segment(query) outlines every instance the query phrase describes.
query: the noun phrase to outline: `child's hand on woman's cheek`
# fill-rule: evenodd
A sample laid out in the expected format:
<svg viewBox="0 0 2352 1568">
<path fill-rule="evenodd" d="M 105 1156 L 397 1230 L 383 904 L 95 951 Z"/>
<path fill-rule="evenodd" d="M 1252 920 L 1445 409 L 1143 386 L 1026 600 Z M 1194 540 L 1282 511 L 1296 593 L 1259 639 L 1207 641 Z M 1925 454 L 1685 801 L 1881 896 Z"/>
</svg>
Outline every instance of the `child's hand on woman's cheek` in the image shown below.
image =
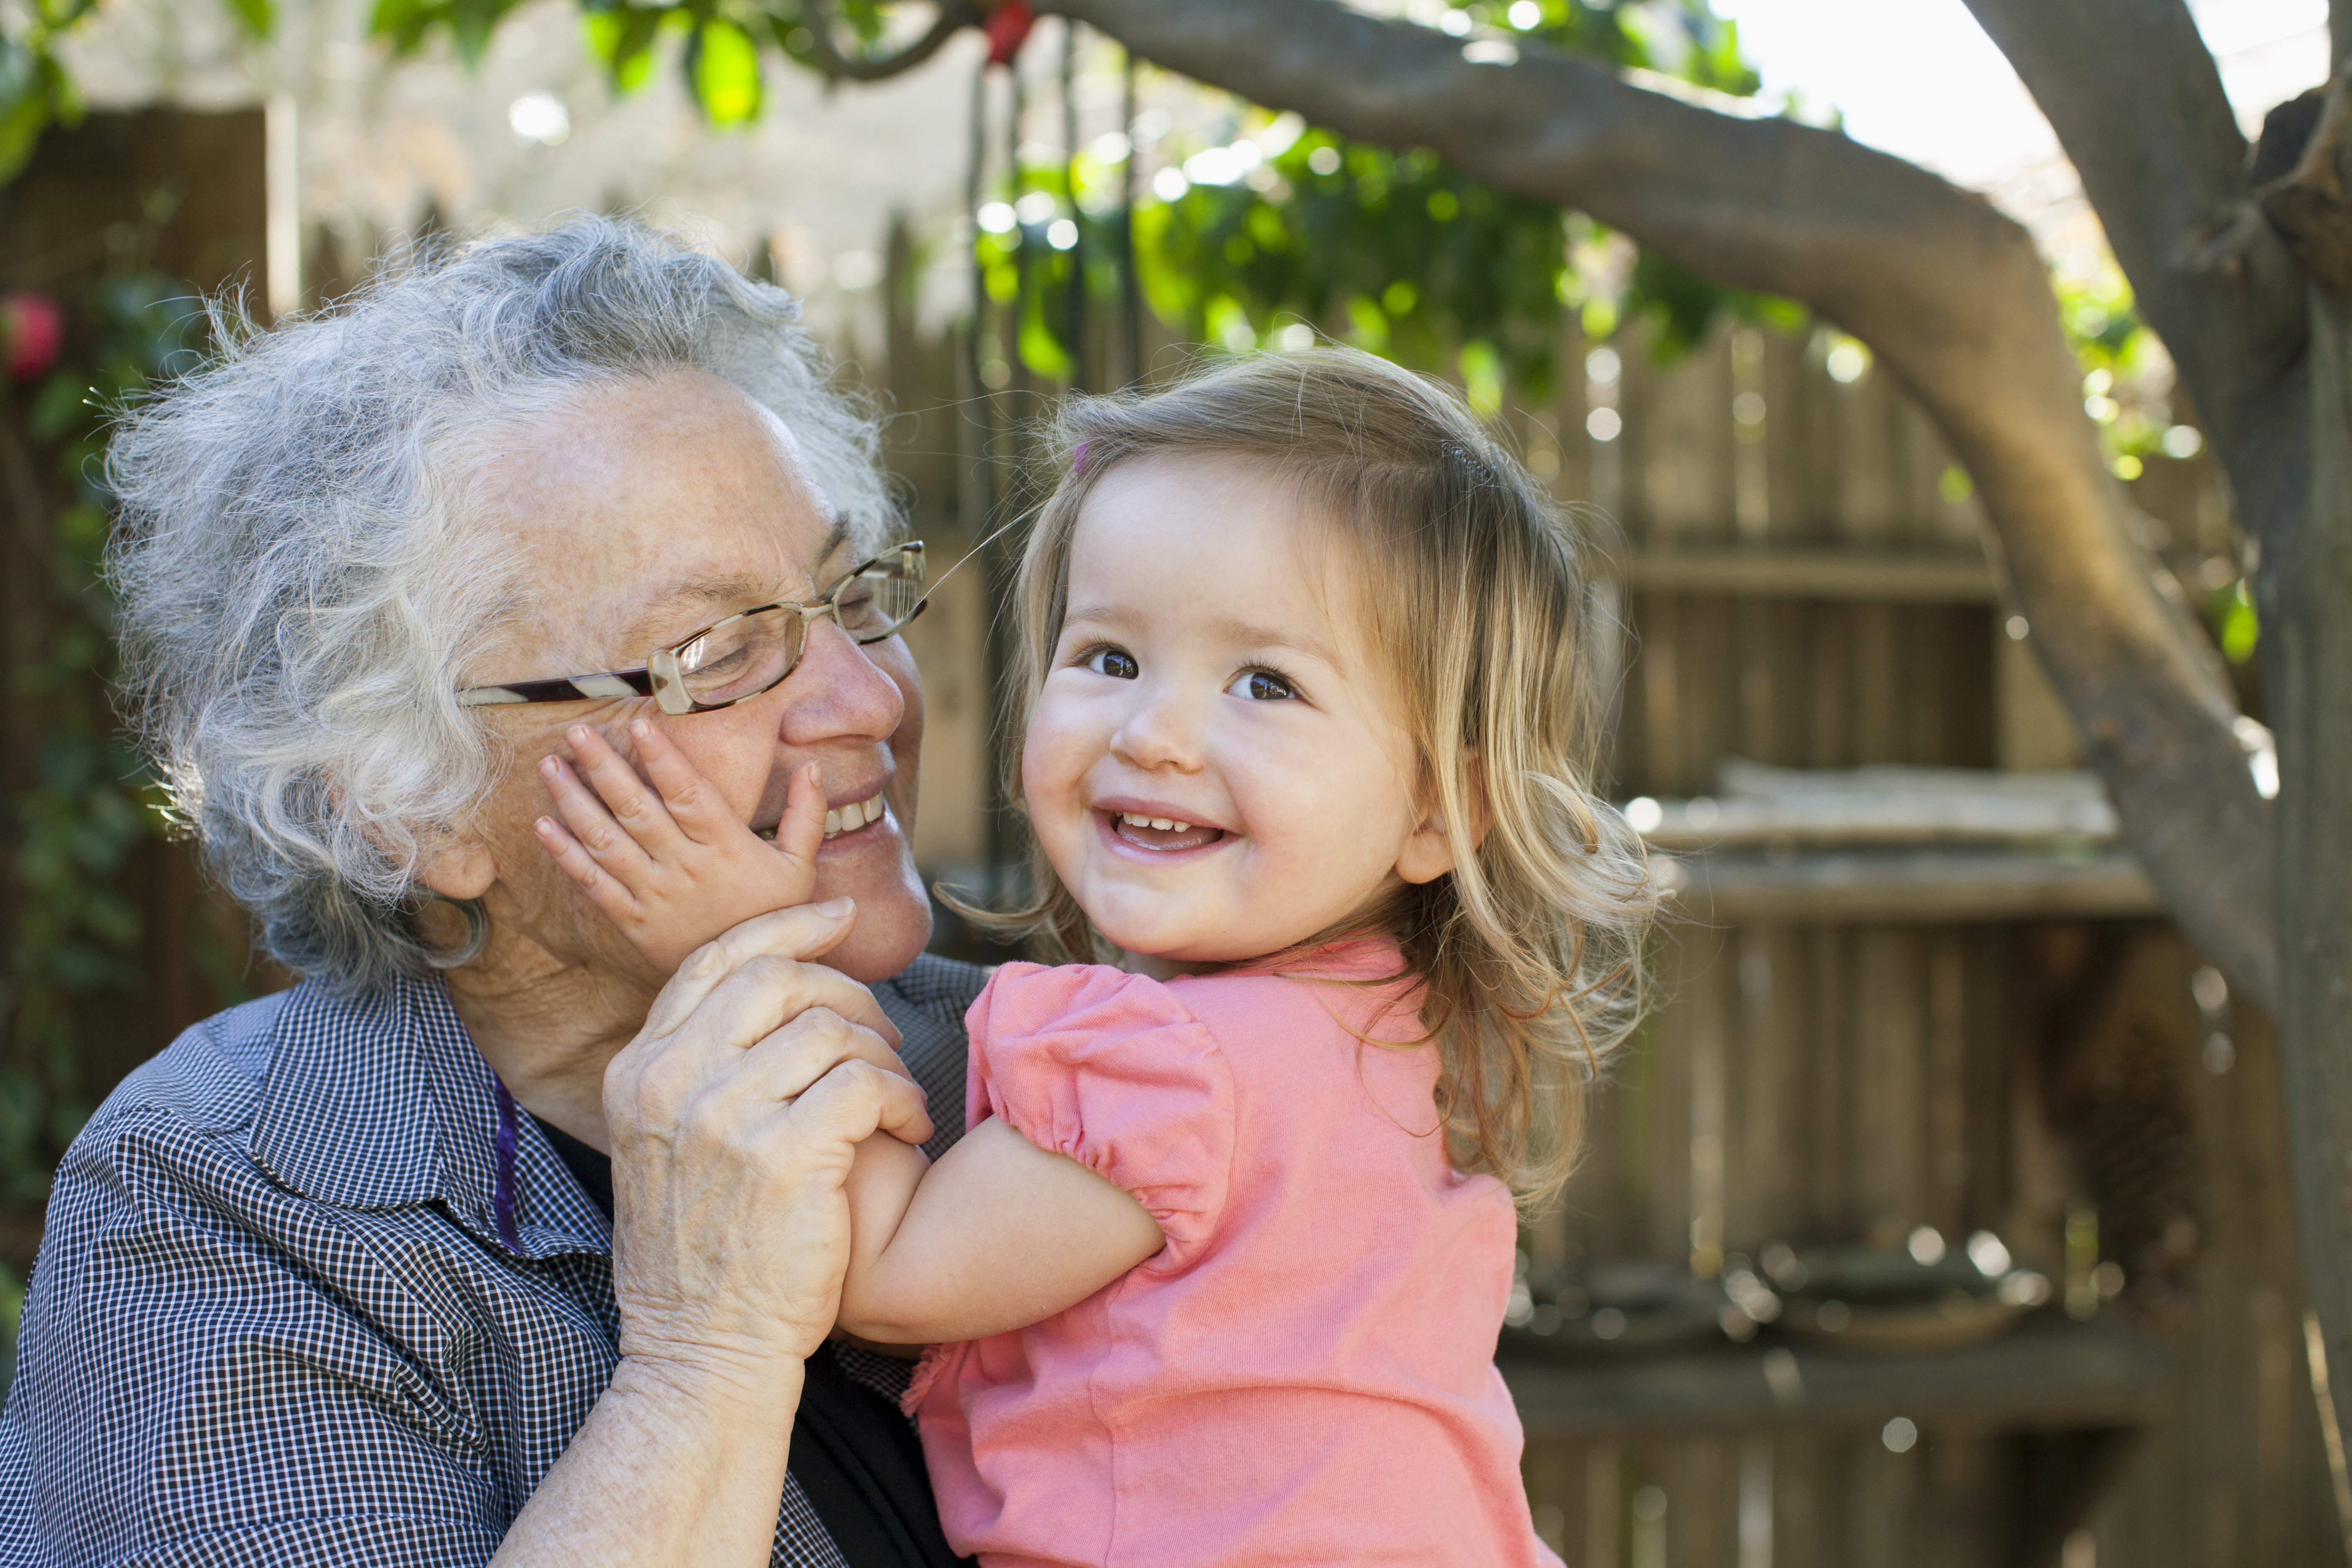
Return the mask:
<svg viewBox="0 0 2352 1568">
<path fill-rule="evenodd" d="M 558 756 L 542 759 L 539 769 L 564 820 L 542 817 L 535 825 L 542 844 L 583 890 L 663 973 L 674 973 L 688 955 L 725 931 L 762 913 L 806 903 L 814 894 L 816 856 L 824 839 L 825 804 L 816 763 L 795 771 L 773 841 L 763 840 L 736 817 L 716 790 L 656 726 L 640 720 L 629 731 L 653 788 L 593 729 L 576 725 L 566 734 L 577 766 Z"/>
</svg>

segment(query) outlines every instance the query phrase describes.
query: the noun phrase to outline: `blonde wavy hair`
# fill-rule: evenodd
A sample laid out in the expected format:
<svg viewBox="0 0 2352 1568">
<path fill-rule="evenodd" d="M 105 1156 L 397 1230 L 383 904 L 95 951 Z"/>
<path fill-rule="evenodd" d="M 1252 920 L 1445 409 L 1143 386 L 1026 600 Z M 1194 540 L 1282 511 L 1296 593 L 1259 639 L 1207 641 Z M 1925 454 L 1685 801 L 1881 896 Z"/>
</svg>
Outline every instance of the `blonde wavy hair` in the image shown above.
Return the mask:
<svg viewBox="0 0 2352 1568">
<path fill-rule="evenodd" d="M 1421 985 L 1423 1037 L 1442 1053 L 1437 1100 L 1455 1167 L 1500 1176 L 1527 1209 L 1547 1204 L 1568 1178 L 1580 1137 L 1584 1093 L 1637 1019 L 1643 999 L 1642 944 L 1658 898 L 1642 840 L 1591 788 L 1600 706 L 1584 542 L 1542 487 L 1491 438 L 1454 395 L 1367 353 L 1330 348 L 1223 362 L 1155 393 L 1070 398 L 1047 430 L 1055 479 L 1027 538 L 1015 584 L 1017 732 L 1024 734 L 1062 630 L 1074 534 L 1087 499 L 1106 473 L 1157 455 L 1227 458 L 1297 484 L 1302 508 L 1356 579 L 1368 646 L 1387 666 L 1402 725 L 1416 744 L 1423 785 L 1454 845 L 1476 844 L 1445 878 L 1400 889 L 1279 959 L 1354 935 L 1391 937 Z M 1042 854 L 1032 847 L 1032 897 L 1018 910 L 966 911 L 997 930 L 1023 934 L 1059 962 L 1101 961 L 1110 951 Z M 1018 744 L 1011 747 L 1007 798 L 1022 799 Z"/>
</svg>

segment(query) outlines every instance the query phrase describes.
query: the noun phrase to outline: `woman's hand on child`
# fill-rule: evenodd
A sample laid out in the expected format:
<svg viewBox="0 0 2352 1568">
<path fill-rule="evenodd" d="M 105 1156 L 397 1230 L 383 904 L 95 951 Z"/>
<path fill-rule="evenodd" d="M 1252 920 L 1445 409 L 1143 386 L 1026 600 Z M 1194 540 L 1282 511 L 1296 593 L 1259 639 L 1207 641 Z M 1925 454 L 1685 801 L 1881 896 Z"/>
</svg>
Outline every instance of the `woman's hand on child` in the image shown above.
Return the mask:
<svg viewBox="0 0 2352 1568">
<path fill-rule="evenodd" d="M 541 840 L 562 869 L 665 974 L 707 942 L 756 915 L 806 903 L 814 895 L 815 858 L 824 839 L 824 800 L 817 763 L 795 770 L 772 843 L 761 838 L 739 819 L 713 786 L 656 727 L 639 720 L 629 728 L 645 778 L 592 728 L 575 725 L 567 734 L 573 758 L 545 757 L 540 769 L 563 821 L 542 816 L 536 825 Z"/>
</svg>

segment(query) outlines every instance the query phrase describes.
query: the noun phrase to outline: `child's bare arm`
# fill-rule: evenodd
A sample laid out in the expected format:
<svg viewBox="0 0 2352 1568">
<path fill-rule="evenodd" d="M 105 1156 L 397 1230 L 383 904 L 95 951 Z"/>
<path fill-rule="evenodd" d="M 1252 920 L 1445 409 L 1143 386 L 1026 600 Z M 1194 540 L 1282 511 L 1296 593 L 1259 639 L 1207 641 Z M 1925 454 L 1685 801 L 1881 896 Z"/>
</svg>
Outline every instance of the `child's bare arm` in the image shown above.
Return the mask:
<svg viewBox="0 0 2352 1568">
<path fill-rule="evenodd" d="M 847 1184 L 853 1253 L 837 1326 L 846 1333 L 880 1343 L 923 1343 L 970 1339 L 1024 1326 L 1076 1304 L 1160 1249 L 1163 1237 L 1147 1211 L 1128 1194 L 1072 1160 L 1037 1149 L 997 1119 L 979 1126 L 932 1169 L 915 1147 L 881 1136 L 861 1143 Z M 652 962 L 670 972 L 700 945 L 748 918 L 809 900 L 815 857 L 823 840 L 824 801 L 814 764 L 795 773 L 773 844 L 760 840 L 656 727 L 639 721 L 629 729 L 645 779 L 594 731 L 577 725 L 567 735 L 576 765 L 549 757 L 541 769 L 564 821 L 540 820 L 540 838 L 560 865 Z"/>
<path fill-rule="evenodd" d="M 640 720 L 629 731 L 645 779 L 592 728 L 576 724 L 566 733 L 574 761 L 546 757 L 540 770 L 564 821 L 542 816 L 536 826 L 543 846 L 588 896 L 664 973 L 673 972 L 694 950 L 747 919 L 808 901 L 814 893 L 815 858 L 824 837 L 824 801 L 816 763 L 795 771 L 772 843 L 753 833 L 657 727 Z"/>
<path fill-rule="evenodd" d="M 972 1130 L 927 1173 L 919 1152 L 892 1139 L 872 1138 L 860 1145 L 850 1182 L 852 1254 L 842 1298 L 839 1328 L 857 1337 L 886 1343 L 935 1343 L 973 1339 L 1024 1327 L 1076 1305 L 1160 1250 L 1163 1234 L 1148 1211 L 1132 1195 L 1071 1159 L 1036 1148 L 1002 1120 L 991 1118 Z"/>
</svg>

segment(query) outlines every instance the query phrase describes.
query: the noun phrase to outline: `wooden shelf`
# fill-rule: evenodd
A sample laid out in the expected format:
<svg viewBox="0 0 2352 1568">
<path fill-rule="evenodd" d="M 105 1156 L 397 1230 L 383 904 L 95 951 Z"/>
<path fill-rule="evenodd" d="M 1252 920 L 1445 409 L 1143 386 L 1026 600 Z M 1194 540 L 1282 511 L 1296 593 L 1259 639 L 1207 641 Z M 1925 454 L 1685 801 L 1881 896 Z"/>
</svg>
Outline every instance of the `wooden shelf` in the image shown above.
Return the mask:
<svg viewBox="0 0 2352 1568">
<path fill-rule="evenodd" d="M 1719 768 L 1720 796 L 1628 802 L 1626 818 L 1661 855 L 1660 877 L 1685 915 L 1704 921 L 1778 920 L 1805 922 L 1952 921 L 2137 917 L 2161 912 L 2156 891 L 2120 838 L 2120 824 L 2096 776 L 2083 771 L 2005 773 L 1990 770 L 1884 766 L 1845 770 L 1805 770 L 1764 766 L 1733 757 Z"/>
<path fill-rule="evenodd" d="M 1775 920 L 1806 923 L 1853 921 L 1927 922 L 2141 917 L 2162 912 L 2157 892 L 2134 858 L 2120 848 L 2074 855 L 2020 849 L 1811 850 L 1781 857 L 1741 852 L 1714 852 L 1678 858 L 1660 868 L 1680 913 L 1702 921 Z"/>
<path fill-rule="evenodd" d="M 1706 546 L 1664 549 L 1653 547 L 1629 553 L 1619 562 L 1621 579 L 1630 587 L 1645 590 L 1809 599 L 1878 602 L 1990 604 L 2000 601 L 1998 582 L 1981 552 L 1873 552 L 1842 548 L 1772 548 Z"/>
<path fill-rule="evenodd" d="M 1821 794 L 1767 798 L 1736 796 L 1655 802 L 1656 825 L 1643 831 L 1653 846 L 1678 851 L 1787 845 L 1833 845 L 1841 847 L 1889 847 L 1917 848 L 1958 845 L 2083 848 L 2112 843 L 2121 836 L 2117 816 L 2103 795 L 2085 798 L 2008 796 L 1983 792 L 1935 795 L 1914 792 Z"/>
<path fill-rule="evenodd" d="M 2108 1325 L 2037 1317 L 2001 1338 L 1956 1351 L 1906 1354 L 1872 1354 L 1803 1344 L 1719 1344 L 1689 1351 L 1571 1363 L 1498 1361 L 1530 1440 L 1605 1440 L 1715 1436 L 1772 1427 L 1873 1427 L 1900 1415 L 1939 1433 L 2111 1429 L 2146 1426 L 2164 1410 L 2171 1372 L 2168 1357 L 2155 1344 Z"/>
</svg>

